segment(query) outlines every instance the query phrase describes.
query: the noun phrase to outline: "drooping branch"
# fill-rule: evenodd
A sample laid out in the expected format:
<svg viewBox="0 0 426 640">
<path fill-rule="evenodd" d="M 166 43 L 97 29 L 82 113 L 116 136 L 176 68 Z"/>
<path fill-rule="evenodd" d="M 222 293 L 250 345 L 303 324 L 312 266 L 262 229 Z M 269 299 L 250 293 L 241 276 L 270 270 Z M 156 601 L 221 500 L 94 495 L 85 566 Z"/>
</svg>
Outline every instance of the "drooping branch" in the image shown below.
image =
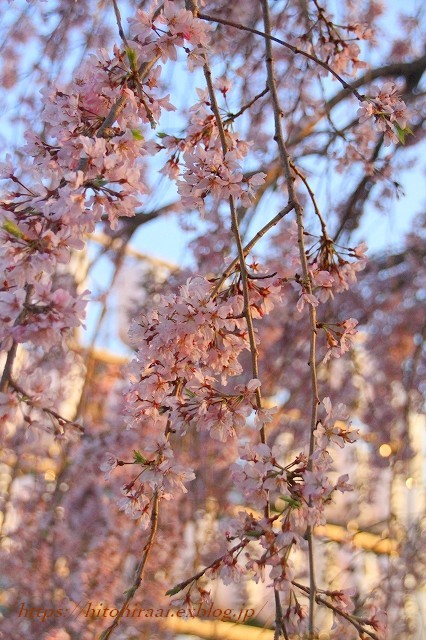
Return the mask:
<svg viewBox="0 0 426 640">
<path fill-rule="evenodd" d="M 363 624 L 353 616 L 349 614 L 332 604 L 330 601 L 318 594 L 316 594 L 315 599 L 317 603 L 322 605 L 330 609 L 334 613 L 348 621 L 351 625 L 355 627 L 359 633 L 368 635 L 373 640 L 380 640 L 378 636 L 373 632 L 366 628 L 365 624 Z M 310 589 L 307 587 L 295 581 L 292 581 L 292 584 L 299 589 L 304 593 L 310 595 Z"/>
<path fill-rule="evenodd" d="M 239 223 L 234 196 L 230 195 L 228 200 L 231 214 L 231 228 L 237 249 L 239 271 L 240 271 L 244 305 L 243 310 L 243 314 L 246 320 L 248 336 L 249 338 L 253 379 L 259 379 L 258 348 L 257 350 L 256 340 L 250 301 L 248 275 L 247 266 L 245 260 L 245 254 L 239 227 Z M 228 148 L 223 124 L 217 102 L 211 77 L 211 72 L 207 60 L 204 66 L 204 72 L 210 98 L 212 108 L 216 121 L 221 141 L 223 157 L 225 158 Z M 262 409 L 262 398 L 259 386 L 256 390 L 256 402 L 258 410 Z M 262 443 L 266 444 L 266 432 L 263 424 L 260 430 L 260 438 Z M 270 506 L 268 498 L 265 505 L 265 517 L 268 518 L 270 513 Z"/>
<path fill-rule="evenodd" d="M 7 390 L 13 374 L 13 368 L 16 357 L 18 348 L 18 342 L 13 339 L 7 354 L 5 363 L 0 382 L 0 392 L 4 394 Z M 24 320 L 27 315 L 27 307 L 33 293 L 33 285 L 26 286 L 26 295 L 23 307 L 17 316 L 14 323 L 15 327 L 19 326 Z"/>
<path fill-rule="evenodd" d="M 345 90 L 350 92 L 361 101 L 365 98 L 350 84 L 345 81 L 332 67 L 322 60 L 314 55 L 287 42 L 279 38 L 273 36 L 265 31 L 261 31 L 256 29 L 215 16 L 211 16 L 203 13 L 198 13 L 198 17 L 210 22 L 214 22 L 252 33 L 261 37 L 270 42 L 275 42 L 283 46 L 296 55 L 300 55 L 314 62 L 318 65 L 326 70 L 338 80 Z"/>
<path fill-rule="evenodd" d="M 9 378 L 9 385 L 19 396 L 21 401 L 25 403 L 31 407 L 36 408 L 53 418 L 54 418 L 57 423 L 59 428 L 58 433 L 62 433 L 64 425 L 69 425 L 77 429 L 80 433 L 84 433 L 84 427 L 78 422 L 66 418 L 53 409 L 42 405 L 37 401 L 18 384 L 13 380 Z M 54 433 L 57 433 L 56 428 Z"/>
<path fill-rule="evenodd" d="M 125 592 L 126 597 L 123 604 L 114 620 L 111 624 L 100 636 L 99 640 L 108 640 L 112 635 L 125 613 L 128 606 L 141 584 L 148 559 L 152 550 L 158 527 L 159 511 L 159 494 L 157 490 L 154 494 L 151 512 L 151 526 L 148 539 L 144 547 L 142 557 L 138 564 L 135 573 L 133 585 Z"/>
<path fill-rule="evenodd" d="M 309 295 L 312 295 L 312 287 L 306 254 L 304 239 L 303 210 L 294 187 L 294 182 L 291 167 L 291 160 L 284 139 L 281 122 L 282 111 L 279 100 L 275 75 L 272 42 L 270 38 L 265 38 L 265 45 L 268 85 L 271 92 L 274 116 L 275 130 L 274 138 L 278 146 L 281 165 L 285 176 L 290 201 L 293 203 L 297 221 L 299 253 L 303 277 L 303 285 Z M 313 304 L 309 304 L 310 334 L 310 349 L 309 364 L 311 371 L 311 416 L 309 440 L 309 451 L 308 468 L 311 472 L 313 468 L 313 462 L 312 458 L 315 446 L 314 432 L 317 426 L 318 407 L 320 403 L 318 393 L 316 344 L 317 338 L 317 326 L 316 311 Z M 309 612 L 309 636 L 312 640 L 314 636 L 314 609 L 316 589 L 315 580 L 314 545 L 312 527 L 308 524 L 307 533 L 309 556 L 310 603 Z M 261 0 L 265 33 L 271 34 L 271 26 L 268 0 Z"/>
</svg>

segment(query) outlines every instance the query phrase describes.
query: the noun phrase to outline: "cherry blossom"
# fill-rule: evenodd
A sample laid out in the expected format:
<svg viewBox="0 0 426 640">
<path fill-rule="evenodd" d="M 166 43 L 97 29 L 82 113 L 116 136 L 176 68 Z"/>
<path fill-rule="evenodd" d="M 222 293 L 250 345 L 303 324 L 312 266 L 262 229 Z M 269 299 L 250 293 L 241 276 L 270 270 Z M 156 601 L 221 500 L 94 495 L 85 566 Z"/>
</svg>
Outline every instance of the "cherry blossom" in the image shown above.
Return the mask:
<svg viewBox="0 0 426 640">
<path fill-rule="evenodd" d="M 389 82 L 380 87 L 374 86 L 370 88 L 370 94 L 368 100 L 364 100 L 358 112 L 360 124 L 372 117 L 374 117 L 378 129 L 384 133 L 386 144 L 398 143 L 401 136 L 397 133 L 407 129 L 407 123 L 408 115 L 407 108 L 403 100 L 401 100 L 398 94 L 398 89 L 395 83 Z M 399 127 L 396 131 L 394 127 Z"/>
<path fill-rule="evenodd" d="M 424 402 L 424 216 L 415 219 L 406 235 L 392 228 L 390 248 L 366 252 L 370 212 L 390 212 L 392 193 L 402 194 L 407 173 L 415 175 L 414 149 L 419 149 L 424 121 L 422 16 L 401 15 L 379 3 L 288 3 L 284 11 L 275 3 L 138 2 L 81 0 L 77 3 L 9 3 L 0 29 L 4 63 L 0 72 L 6 156 L 0 166 L 1 361 L 0 422 L 3 441 L 0 495 L 4 582 L 2 632 L 9 637 L 39 637 L 55 640 L 168 635 L 162 620 L 125 616 L 142 592 L 145 611 L 182 605 L 193 618 L 197 606 L 215 605 L 217 598 L 263 598 L 269 606 L 259 622 L 280 637 L 391 638 L 413 638 L 411 608 L 419 593 L 425 562 L 420 550 L 424 527 L 419 513 L 406 516 L 396 497 L 418 489 L 416 428 Z M 164 256 L 175 223 L 190 238 L 183 265 L 172 266 L 139 252 L 137 241 L 154 231 L 153 253 Z M 121 349 L 132 348 L 132 362 L 107 350 L 119 315 Z M 92 610 L 118 603 L 115 616 L 83 614 L 80 604 L 88 601 Z M 52 615 L 42 621 L 18 611 L 33 606 L 51 607 Z M 90 346 L 81 337 L 83 324 L 96 325 Z M 384 34 L 383 25 L 394 18 L 398 35 Z M 362 424 L 362 443 L 351 423 Z"/>
</svg>

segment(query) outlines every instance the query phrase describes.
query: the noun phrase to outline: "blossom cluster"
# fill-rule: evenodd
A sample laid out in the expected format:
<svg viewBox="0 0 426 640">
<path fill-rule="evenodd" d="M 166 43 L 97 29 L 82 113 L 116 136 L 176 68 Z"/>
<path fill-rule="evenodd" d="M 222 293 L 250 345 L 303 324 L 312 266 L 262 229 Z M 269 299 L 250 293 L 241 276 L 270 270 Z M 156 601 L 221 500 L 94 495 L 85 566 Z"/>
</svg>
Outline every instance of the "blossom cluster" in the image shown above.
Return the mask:
<svg viewBox="0 0 426 640">
<path fill-rule="evenodd" d="M 358 321 L 352 318 L 348 319 L 333 325 L 324 323 L 317 323 L 317 327 L 323 329 L 326 336 L 328 349 L 324 357 L 323 362 L 327 362 L 332 357 L 338 358 L 350 349 L 353 337 L 357 332 L 355 328 L 358 324 Z"/>
<path fill-rule="evenodd" d="M 334 443 L 341 447 L 356 440 L 358 432 L 345 423 L 346 409 L 340 405 L 333 409 L 329 398 L 324 398 L 325 417 L 318 423 L 315 435 L 319 446 L 312 456 L 312 464 L 308 464 L 310 458 L 303 452 L 289 462 L 285 462 L 286 452 L 281 445 L 249 444 L 240 447 L 240 461 L 233 465 L 233 479 L 235 488 L 256 512 L 241 511 L 237 516 L 225 521 L 222 528 L 229 543 L 239 542 L 233 548 L 236 554 L 229 552 L 208 569 L 207 575 L 211 578 L 219 576 L 224 583 L 239 582 L 244 574 L 250 574 L 255 581 L 264 581 L 266 568 L 277 589 L 288 593 L 294 576 L 291 552 L 297 549 L 306 549 L 307 544 L 304 535 L 307 526 L 314 526 L 325 523 L 325 507 L 331 502 L 336 491 L 343 493 L 352 490 L 347 473 L 332 481 L 330 475 L 333 460 L 328 450 Z M 269 517 L 260 515 L 269 499 L 277 505 L 276 512 Z M 245 562 L 237 561 L 241 548 L 245 549 Z"/>
<path fill-rule="evenodd" d="M 266 173 L 260 172 L 250 175 L 244 175 L 241 162 L 248 153 L 250 145 L 230 129 L 230 122 L 224 122 L 224 133 L 227 151 L 224 155 L 218 127 L 213 115 L 207 91 L 197 89 L 199 100 L 190 109 L 191 114 L 188 130 L 188 136 L 181 138 L 176 136 L 162 135 L 160 148 L 166 149 L 170 156 L 162 170 L 164 174 L 176 180 L 179 194 L 183 205 L 204 211 L 204 203 L 207 196 L 212 196 L 215 201 L 226 200 L 231 196 L 239 200 L 243 206 L 249 207 L 254 198 L 256 188 L 264 183 Z M 223 86 L 223 79 L 219 79 L 219 86 Z"/>
<path fill-rule="evenodd" d="M 375 35 L 369 24 L 356 22 L 345 25 L 337 25 L 323 7 L 316 5 L 318 14 L 314 29 L 300 38 L 301 45 L 323 62 L 333 69 L 336 73 L 350 76 L 354 76 L 358 70 L 368 67 L 366 62 L 360 60 L 361 49 L 357 42 L 361 40 L 371 40 Z M 328 73 L 326 66 L 319 68 L 320 75 L 324 75 Z"/>
<path fill-rule="evenodd" d="M 290 542 L 295 542 L 298 534 L 302 533 L 308 524 L 312 526 L 324 523 L 324 507 L 331 501 L 334 491 L 344 492 L 351 490 L 347 475 L 340 476 L 335 483 L 330 480 L 329 473 L 332 467 L 332 458 L 329 453 L 330 444 L 334 443 L 341 447 L 356 440 L 357 432 L 350 429 L 341 419 L 337 421 L 335 414 L 343 414 L 340 406 L 333 412 L 329 398 L 324 398 L 323 405 L 326 410 L 326 416 L 317 426 L 315 433 L 318 446 L 312 457 L 311 465 L 307 455 L 303 452 L 288 464 L 284 464 L 285 454 L 283 447 L 275 445 L 271 448 L 267 444 L 249 445 L 243 447 L 240 453 L 241 459 L 245 461 L 243 465 L 237 464 L 234 469 L 234 479 L 237 486 L 256 508 L 260 508 L 266 503 L 267 495 L 280 497 L 286 504 L 280 515 L 286 522 L 286 529 L 296 536 L 295 540 Z"/>
<path fill-rule="evenodd" d="M 387 82 L 382 87 L 372 86 L 369 90 L 369 97 L 362 101 L 361 106 L 358 111 L 359 121 L 361 124 L 373 116 L 378 130 L 384 133 L 385 144 L 404 142 L 404 132 L 407 132 L 407 119 L 408 117 L 407 108 L 403 100 L 400 98 L 396 84 L 392 82 Z"/>
<path fill-rule="evenodd" d="M 162 11 L 149 14 L 139 9 L 134 17 L 128 19 L 132 36 L 132 45 L 137 53 L 139 61 L 155 58 L 161 58 L 163 62 L 177 59 L 176 47 L 185 49 L 188 56 L 188 65 L 191 71 L 195 66 L 205 64 L 204 54 L 209 42 L 209 37 L 212 26 L 196 17 L 189 10 L 182 8 L 175 2 L 165 0 Z"/>
<path fill-rule="evenodd" d="M 183 435 L 190 429 L 207 429 L 212 437 L 223 441 L 233 437 L 256 407 L 255 392 L 260 382 L 254 379 L 245 385 L 237 385 L 230 389 L 228 383 L 230 378 L 240 375 L 243 369 L 239 358 L 242 352 L 249 349 L 246 321 L 242 314 L 244 298 L 236 285 L 213 298 L 211 282 L 201 277 L 193 277 L 177 293 L 163 298 L 158 309 L 136 319 L 130 335 L 137 349 L 137 358 L 131 365 L 133 384 L 128 398 L 129 406 L 129 427 L 136 427 L 147 419 L 154 424 L 170 420 L 173 431 Z M 265 303 L 266 298 L 278 296 L 277 287 L 253 287 L 252 294 L 253 311 L 257 314 L 267 312 L 273 305 Z M 267 420 L 265 416 L 257 419 Z"/>
<path fill-rule="evenodd" d="M 274 588 L 281 592 L 283 613 L 289 632 L 301 634 L 307 629 L 307 608 L 304 601 L 305 592 L 300 593 L 296 573 L 295 554 L 307 551 L 306 528 L 325 523 L 325 508 L 332 502 L 336 491 L 342 493 L 353 490 L 346 473 L 332 480 L 330 476 L 333 461 L 330 452 L 334 444 L 341 448 L 357 439 L 358 431 L 351 428 L 347 421 L 347 411 L 343 405 L 332 406 L 329 397 L 322 401 L 324 416 L 319 420 L 314 434 L 318 445 L 311 458 L 303 452 L 288 463 L 285 448 L 279 445 L 249 444 L 240 447 L 240 461 L 233 466 L 234 487 L 250 505 L 250 510 L 240 511 L 235 517 L 225 519 L 221 527 L 229 544 L 229 550 L 208 566 L 203 576 L 209 580 L 220 578 L 224 584 L 238 583 L 248 576 L 257 583 L 264 582 L 267 576 L 273 582 Z M 330 591 L 317 589 L 333 606 L 335 628 L 340 628 L 339 613 L 350 614 L 355 609 L 352 597 L 356 592 L 352 589 Z M 200 593 L 206 593 L 195 578 L 183 594 L 173 603 L 192 605 L 198 600 Z M 382 612 L 375 609 L 369 617 L 362 618 L 362 623 L 384 633 L 385 626 Z M 270 516 L 262 515 L 263 508 L 269 499 L 276 507 Z M 172 596 L 180 591 L 177 587 L 169 591 Z"/>
<path fill-rule="evenodd" d="M 254 379 L 245 384 L 231 384 L 230 380 L 243 372 L 240 356 L 250 348 L 243 308 L 243 295 L 237 283 L 214 296 L 212 284 L 203 277 L 192 277 L 181 287 L 178 293 L 162 297 L 158 308 L 138 317 L 132 325 L 131 338 L 137 350 L 136 359 L 128 366 L 132 384 L 127 396 L 126 411 L 128 428 L 145 432 L 145 449 L 134 461 L 144 469 L 136 479 L 123 489 L 130 505 L 122 508 L 133 517 L 147 515 L 148 502 L 142 497 L 153 490 L 161 491 L 160 497 L 169 497 L 171 487 L 183 487 L 183 482 L 193 478 L 193 471 L 174 462 L 174 453 L 169 443 L 170 435 L 184 436 L 198 430 L 208 433 L 212 439 L 224 442 L 239 437 L 247 431 L 248 419 L 252 415 L 255 428 L 259 428 L 271 420 L 275 409 L 260 408 L 255 397 L 261 381 Z M 262 282 L 261 286 L 254 282 L 250 291 L 250 300 L 254 317 L 259 317 L 273 308 L 273 301 L 279 299 L 279 286 Z M 114 454 L 109 454 L 102 468 L 108 473 L 120 464 Z M 156 459 L 150 459 L 146 452 L 151 444 L 157 453 Z"/>
<path fill-rule="evenodd" d="M 356 281 L 358 272 L 364 269 L 366 265 L 366 244 L 362 243 L 354 248 L 346 248 L 338 246 L 326 234 L 313 241 L 306 253 L 308 260 L 308 266 L 311 292 L 310 293 L 306 283 L 299 274 L 300 268 L 300 261 L 295 253 L 292 258 L 292 267 L 296 272 L 293 282 L 300 294 L 296 305 L 297 311 L 302 312 L 306 303 L 317 308 L 322 303 L 334 298 L 335 294 L 349 289 L 352 284 Z M 353 317 L 336 323 L 326 322 L 317 322 L 317 328 L 323 330 L 326 336 L 327 348 L 323 361 L 326 362 L 332 357 L 338 358 L 349 350 L 358 323 Z M 289 230 L 291 237 L 296 237 L 297 231 L 294 227 Z M 292 280 L 289 269 L 287 279 Z"/>
<path fill-rule="evenodd" d="M 157 59 L 176 58 L 175 47 L 190 43 L 195 47 L 206 46 L 209 27 L 185 10 L 180 11 L 173 2 L 166 2 L 162 14 L 151 19 L 140 11 L 134 25 L 139 24 L 124 50 L 115 45 L 112 56 L 105 49 L 90 55 L 67 86 L 57 86 L 43 89 L 44 107 L 42 115 L 43 136 L 27 131 L 27 143 L 24 150 L 29 160 L 22 172 L 15 169 L 9 157 L 1 166 L 0 175 L 8 184 L 0 200 L 0 269 L 5 274 L 1 284 L 2 300 L 0 308 L 1 348 L 9 351 L 14 344 L 26 342 L 46 349 L 59 342 L 66 349 L 65 339 L 83 320 L 87 294 L 65 289 L 58 285 L 58 268 L 69 262 L 71 251 L 82 248 L 85 235 L 93 231 L 96 223 L 107 220 L 113 229 L 120 217 L 133 215 L 147 189 L 143 156 L 157 152 L 156 144 L 144 134 L 145 125 L 155 126 L 163 110 L 174 110 L 167 97 L 160 96 L 158 89 L 161 66 L 156 64 Z M 152 34 L 147 44 L 141 25 L 149 23 Z M 153 26 L 155 21 L 161 23 L 161 29 Z"/>
<path fill-rule="evenodd" d="M 123 497 L 118 500 L 119 509 L 132 519 L 137 520 L 142 529 L 148 529 L 151 521 L 151 508 L 154 495 L 162 499 L 171 499 L 178 488 L 186 494 L 185 483 L 193 480 L 195 476 L 191 468 L 187 468 L 175 461 L 173 451 L 167 436 L 159 434 L 144 443 L 144 454 L 137 450 L 133 450 L 133 461 L 127 463 L 136 466 L 138 470 L 136 477 L 122 487 Z M 122 466 L 126 463 L 120 460 L 113 453 L 107 453 L 100 467 L 108 480 L 112 471 L 118 466 Z"/>
<path fill-rule="evenodd" d="M 322 302 L 334 297 L 334 292 L 338 293 L 349 289 L 356 280 L 357 273 L 364 269 L 367 263 L 366 253 L 367 249 L 365 241 L 353 248 L 340 247 L 327 236 L 323 236 L 310 247 L 308 255 L 309 259 L 309 267 L 313 285 L 316 291 L 316 297 Z"/>
</svg>

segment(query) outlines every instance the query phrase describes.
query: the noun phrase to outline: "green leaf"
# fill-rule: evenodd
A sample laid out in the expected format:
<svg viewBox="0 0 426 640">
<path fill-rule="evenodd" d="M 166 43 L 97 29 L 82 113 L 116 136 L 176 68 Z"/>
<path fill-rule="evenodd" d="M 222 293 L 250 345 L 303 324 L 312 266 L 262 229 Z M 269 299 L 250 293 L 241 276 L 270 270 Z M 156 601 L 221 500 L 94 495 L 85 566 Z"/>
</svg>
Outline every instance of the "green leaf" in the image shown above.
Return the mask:
<svg viewBox="0 0 426 640">
<path fill-rule="evenodd" d="M 96 188 L 100 188 L 108 184 L 108 181 L 102 178 L 94 178 L 91 182 L 92 186 Z"/>
<path fill-rule="evenodd" d="M 21 239 L 25 238 L 25 235 L 17 225 L 11 220 L 7 218 L 2 226 L 2 227 L 5 231 L 17 238 Z"/>
<path fill-rule="evenodd" d="M 137 450 L 133 450 L 134 462 L 138 464 L 145 464 L 147 461 L 145 457 L 138 451 Z"/>
<path fill-rule="evenodd" d="M 175 595 L 181 591 L 181 589 L 180 585 L 178 585 L 174 587 L 173 588 L 168 590 L 165 595 L 170 596 L 171 596 Z"/>
<path fill-rule="evenodd" d="M 406 140 L 406 136 L 409 135 L 413 135 L 413 132 L 407 125 L 404 129 L 399 126 L 395 121 L 394 126 L 394 128 L 400 143 L 404 145 Z"/>
<path fill-rule="evenodd" d="M 133 70 L 136 68 L 137 60 L 137 56 L 136 51 L 130 48 L 129 47 L 126 51 L 130 64 Z"/>
<path fill-rule="evenodd" d="M 131 129 L 131 132 L 134 139 L 139 141 L 144 140 L 144 137 L 142 133 L 139 129 Z"/>
<path fill-rule="evenodd" d="M 167 134 L 163 132 L 158 132 L 157 135 L 157 137 L 162 138 L 167 137 L 168 134 Z"/>
<path fill-rule="evenodd" d="M 291 508 L 297 508 L 301 506 L 301 502 L 296 499 L 289 496 L 280 496 L 284 501 L 288 503 Z"/>
</svg>

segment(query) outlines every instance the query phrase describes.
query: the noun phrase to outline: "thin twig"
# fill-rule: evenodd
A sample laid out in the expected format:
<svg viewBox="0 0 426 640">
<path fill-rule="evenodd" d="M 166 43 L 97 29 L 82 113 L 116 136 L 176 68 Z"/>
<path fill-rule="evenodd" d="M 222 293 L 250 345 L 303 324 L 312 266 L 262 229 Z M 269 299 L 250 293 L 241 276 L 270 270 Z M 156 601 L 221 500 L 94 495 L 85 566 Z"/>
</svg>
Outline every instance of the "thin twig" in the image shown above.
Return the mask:
<svg viewBox="0 0 426 640">
<path fill-rule="evenodd" d="M 126 599 L 113 623 L 101 634 L 99 640 L 106 640 L 109 638 L 123 616 L 127 606 L 134 596 L 141 584 L 143 577 L 146 564 L 154 543 L 158 527 L 160 495 L 159 493 L 160 489 L 158 486 L 154 491 L 151 515 L 151 527 L 148 540 L 144 548 L 142 557 L 137 567 L 133 584 L 126 592 Z M 169 416 L 164 431 L 165 438 L 169 440 L 172 432 L 171 425 L 171 420 Z M 174 395 L 177 396 L 181 390 L 181 384 L 177 383 L 174 390 Z"/>
<path fill-rule="evenodd" d="M 328 235 L 325 221 L 322 215 L 320 210 L 314 193 L 306 177 L 299 168 L 295 165 L 293 161 L 289 161 L 294 172 L 302 181 L 308 193 L 313 205 L 315 213 L 317 216 L 320 222 L 324 239 L 329 239 Z"/>
<path fill-rule="evenodd" d="M 361 101 L 365 100 L 365 96 L 361 95 L 354 87 L 347 82 L 325 62 L 313 55 L 283 40 L 273 36 L 265 31 L 263 32 L 259 30 L 243 25 L 216 16 L 212 16 L 199 12 L 198 17 L 210 22 L 214 22 L 235 28 L 241 30 L 249 32 L 262 37 L 266 40 L 275 42 L 287 48 L 295 54 L 301 55 L 309 59 L 325 69 L 335 77 L 342 85 L 344 89 L 351 92 Z"/>
<path fill-rule="evenodd" d="M 181 582 L 176 585 L 165 594 L 168 595 L 175 595 L 184 589 L 191 584 L 199 580 L 208 570 L 220 565 L 220 564 L 226 557 L 231 556 L 237 551 L 244 548 L 249 544 L 250 540 L 249 539 L 245 539 L 230 549 L 224 554 L 218 558 L 217 558 L 208 565 L 189 578 Z"/>
<path fill-rule="evenodd" d="M 279 100 L 275 77 L 272 46 L 272 37 L 265 37 L 265 42 L 268 83 L 271 93 L 273 107 L 275 127 L 275 139 L 278 145 L 280 161 L 284 171 L 290 200 L 294 205 L 298 230 L 298 238 L 299 252 L 303 276 L 303 285 L 308 294 L 312 294 L 311 278 L 307 261 L 304 242 L 303 210 L 296 193 L 294 186 L 290 157 L 285 144 L 281 123 L 282 112 Z M 314 432 L 316 428 L 319 401 L 316 365 L 316 340 L 317 336 L 316 329 L 317 324 L 315 307 L 309 303 L 310 335 L 310 349 L 309 364 L 311 372 L 311 385 L 312 395 L 308 469 L 312 472 L 313 464 L 312 458 L 315 444 Z M 310 601 L 309 612 L 309 636 L 311 640 L 314 638 L 314 620 L 315 598 L 316 589 L 315 584 L 313 537 L 312 526 L 308 525 L 306 534 L 308 547 L 310 591 L 309 596 Z M 268 0 L 261 0 L 265 34 L 270 36 L 271 26 Z"/>
<path fill-rule="evenodd" d="M 282 608 L 281 604 L 279 591 L 275 589 L 274 591 L 275 603 L 275 610 L 276 614 L 275 619 L 274 640 L 279 640 L 280 635 L 282 630 L 285 640 L 289 640 L 283 616 Z"/>
<path fill-rule="evenodd" d="M 262 237 L 286 215 L 293 210 L 294 206 L 292 202 L 289 202 L 280 212 L 258 231 L 255 235 L 245 246 L 243 250 L 245 257 Z M 216 284 L 212 294 L 212 298 L 216 297 L 216 296 L 225 280 L 231 275 L 239 263 L 239 257 L 236 257 L 225 270 Z"/>
<path fill-rule="evenodd" d="M 248 109 L 258 100 L 269 92 L 269 87 L 266 87 L 263 91 L 258 94 L 250 101 L 241 108 L 238 112 L 234 113 L 229 113 L 227 118 L 223 122 L 227 124 L 233 121 L 240 116 Z"/>
<path fill-rule="evenodd" d="M 373 640 L 379 640 L 379 637 L 375 633 L 368 630 L 352 616 L 344 612 L 324 598 L 317 594 L 316 593 L 315 599 L 318 604 L 322 604 L 331 610 L 338 615 L 342 617 L 352 624 L 360 633 L 369 635 Z M 310 595 L 310 589 L 307 587 L 295 581 L 290 582 L 296 587 L 305 593 Z"/>
<path fill-rule="evenodd" d="M 18 342 L 13 339 L 12 344 L 8 352 L 0 383 L 0 393 L 6 393 L 12 376 L 14 362 L 17 354 Z M 14 327 L 18 326 L 25 317 L 27 313 L 27 306 L 34 290 L 33 285 L 26 285 L 26 295 L 22 310 L 19 313 L 14 322 Z"/>
<path fill-rule="evenodd" d="M 249 297 L 249 283 L 247 267 L 245 261 L 244 249 L 239 229 L 239 225 L 234 196 L 229 195 L 229 203 L 231 215 L 231 226 L 237 247 L 238 258 L 243 294 L 243 304 L 244 302 L 243 314 L 246 319 L 247 329 L 249 339 L 252 365 L 252 377 L 258 379 L 259 377 L 258 354 Z M 215 116 L 221 142 L 223 154 L 224 158 L 228 150 L 224 128 L 216 98 L 211 77 L 211 72 L 206 59 L 204 67 L 204 73 L 209 94 L 212 110 Z M 262 397 L 259 387 L 256 390 L 256 402 L 258 409 L 262 409 Z M 266 435 L 264 425 L 262 425 L 260 432 L 261 442 L 266 444 Z M 265 517 L 269 518 L 270 513 L 269 504 L 269 499 L 265 507 Z"/>
<path fill-rule="evenodd" d="M 118 0 L 112 0 L 115 15 L 119 34 L 126 48 L 129 48 L 128 42 L 123 29 L 121 20 L 121 16 L 117 1 Z"/>
<path fill-rule="evenodd" d="M 113 3 L 119 34 L 123 42 L 132 72 L 132 76 L 140 100 L 145 109 L 147 117 L 150 123 L 152 128 L 155 128 L 156 123 L 151 110 L 146 101 L 142 85 L 139 76 L 139 69 L 138 69 L 129 44 L 123 29 L 121 21 L 121 16 L 117 1 L 118 0 L 113 0 Z"/>
<path fill-rule="evenodd" d="M 111 636 L 114 630 L 118 625 L 125 612 L 128 605 L 134 596 L 141 583 L 148 558 L 154 542 L 158 526 L 158 515 L 159 497 L 158 490 L 156 490 L 153 497 L 153 502 L 151 514 L 151 528 L 149 537 L 144 549 L 142 557 L 137 566 L 133 584 L 126 592 L 127 596 L 117 615 L 112 623 L 101 635 L 99 640 L 108 640 Z"/>
<path fill-rule="evenodd" d="M 82 425 L 75 421 L 67 419 L 54 410 L 50 408 L 39 405 L 31 396 L 32 395 L 28 393 L 17 383 L 11 379 L 9 381 L 9 386 L 21 396 L 21 400 L 32 407 L 36 408 L 45 413 L 49 415 L 57 420 L 60 426 L 63 426 L 63 424 L 68 424 L 72 426 L 77 428 L 81 433 L 84 432 Z"/>
<path fill-rule="evenodd" d="M 247 330 L 249 338 L 251 356 L 252 372 L 253 378 L 259 379 L 258 351 L 257 348 L 249 295 L 249 281 L 247 268 L 245 260 L 245 254 L 239 227 L 239 221 L 234 198 L 231 194 L 229 197 L 229 203 L 231 215 L 231 226 L 237 247 L 238 261 L 243 292 L 243 314 L 246 320 Z M 204 73 L 208 89 L 212 110 L 215 116 L 221 142 L 223 154 L 224 158 L 228 150 L 224 128 L 215 94 L 214 88 L 211 78 L 211 72 L 205 57 Z M 255 390 L 256 400 L 256 405 L 259 410 L 262 408 L 262 395 L 259 387 Z M 269 519 L 270 515 L 270 504 L 269 495 L 267 492 L 264 510 L 264 517 Z M 263 444 L 266 444 L 266 430 L 263 423 L 260 430 L 260 439 Z M 278 590 L 274 587 L 275 598 L 279 600 Z M 277 610 L 276 616 L 280 618 L 280 611 Z"/>
</svg>

